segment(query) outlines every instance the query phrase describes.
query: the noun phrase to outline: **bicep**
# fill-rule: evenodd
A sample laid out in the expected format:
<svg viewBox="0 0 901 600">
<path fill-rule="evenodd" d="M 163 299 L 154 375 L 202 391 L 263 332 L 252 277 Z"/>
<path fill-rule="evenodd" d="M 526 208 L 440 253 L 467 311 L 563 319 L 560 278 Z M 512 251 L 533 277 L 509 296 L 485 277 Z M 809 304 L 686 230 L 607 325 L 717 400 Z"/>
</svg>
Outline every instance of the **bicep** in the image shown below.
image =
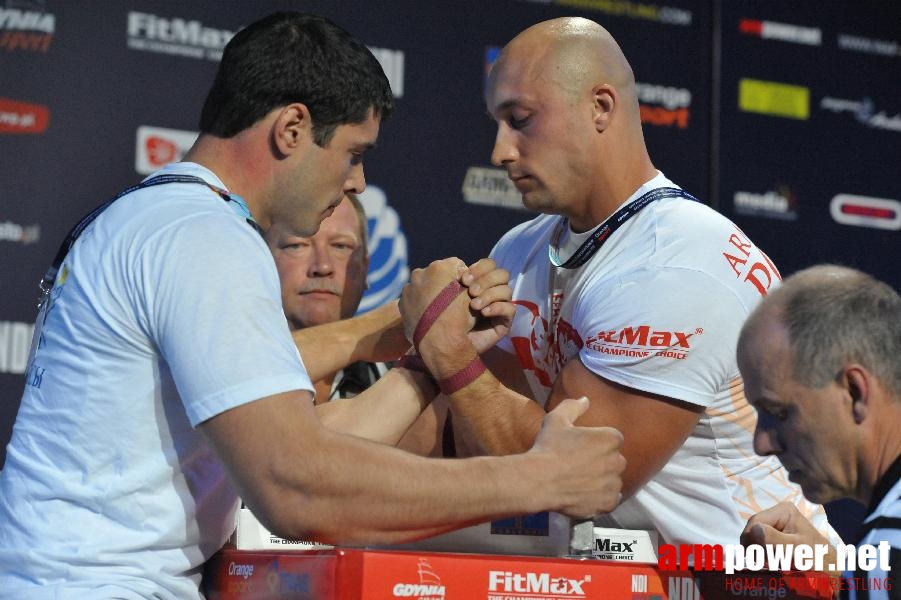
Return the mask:
<svg viewBox="0 0 901 600">
<path fill-rule="evenodd" d="M 551 410 L 564 399 L 585 396 L 590 400 L 589 408 L 575 424 L 586 426 L 610 426 L 622 432 L 624 441 L 621 451 L 628 461 L 624 478 L 623 494 L 626 498 L 632 495 L 661 469 L 689 436 L 703 412 L 702 407 L 629 388 L 605 379 L 586 368 L 578 358 L 574 358 L 567 363 L 555 382 L 548 401 L 547 410 Z"/>
<path fill-rule="evenodd" d="M 291 494 L 306 487 L 300 477 L 310 469 L 301 463 L 299 458 L 316 452 L 319 445 L 318 436 L 323 432 L 314 411 L 312 397 L 308 391 L 298 390 L 273 395 L 229 409 L 201 423 L 197 428 L 206 438 L 227 470 L 238 493 L 264 523 L 271 527 L 273 521 L 279 518 L 279 507 L 296 506 Z"/>
</svg>

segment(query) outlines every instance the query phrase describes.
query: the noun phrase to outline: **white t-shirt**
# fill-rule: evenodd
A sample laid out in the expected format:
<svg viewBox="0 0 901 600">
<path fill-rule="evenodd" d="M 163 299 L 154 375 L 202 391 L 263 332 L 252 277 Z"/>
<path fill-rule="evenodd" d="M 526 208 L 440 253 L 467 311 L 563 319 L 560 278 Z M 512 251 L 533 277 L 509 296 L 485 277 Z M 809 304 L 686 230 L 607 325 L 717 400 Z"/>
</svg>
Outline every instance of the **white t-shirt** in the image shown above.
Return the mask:
<svg viewBox="0 0 901 600">
<path fill-rule="evenodd" d="M 221 464 L 196 427 L 214 415 L 263 397 L 296 389 L 313 389 L 290 335 L 281 307 L 278 276 L 270 252 L 257 231 L 227 202 L 203 184 L 173 183 L 138 190 L 117 200 L 84 231 L 63 262 L 42 327 L 35 327 L 39 339 L 0 479 L 0 598 L 198 598 L 202 565 L 233 533 L 237 497 Z M 194 175 L 224 189 L 216 175 L 194 163 L 177 163 L 161 172 Z"/>
<path fill-rule="evenodd" d="M 497 244 L 491 255 L 510 273 L 517 311 L 511 331 L 499 346 L 518 357 L 536 397 L 544 405 L 552 385 L 565 363 L 577 356 L 587 368 L 606 379 L 634 389 L 680 400 L 705 408 L 691 435 L 665 466 L 643 488 L 609 515 L 598 519 L 598 525 L 657 530 L 665 543 L 736 543 L 749 516 L 781 500 L 794 501 L 826 533 L 828 528 L 822 507 L 808 503 L 776 459 L 756 456 L 751 442 L 757 416 L 745 399 L 734 352 L 741 324 L 762 296 L 781 281 L 775 266 L 733 223 L 703 204 L 682 198 L 665 198 L 651 203 L 615 231 L 585 265 L 571 270 L 551 266 L 547 249 L 557 227 L 563 225 L 560 259 L 567 260 L 590 233 L 572 234 L 559 216 L 542 215 L 511 230 Z M 676 186 L 660 173 L 626 200 L 623 205 L 653 189 Z"/>
</svg>

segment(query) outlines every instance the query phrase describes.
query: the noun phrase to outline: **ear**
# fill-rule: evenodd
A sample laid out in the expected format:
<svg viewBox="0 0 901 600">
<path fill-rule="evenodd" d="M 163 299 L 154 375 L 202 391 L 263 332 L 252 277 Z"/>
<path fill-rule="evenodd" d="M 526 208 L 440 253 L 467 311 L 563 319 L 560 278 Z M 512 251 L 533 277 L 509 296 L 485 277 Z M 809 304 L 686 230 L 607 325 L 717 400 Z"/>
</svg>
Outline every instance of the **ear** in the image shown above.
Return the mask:
<svg viewBox="0 0 901 600">
<path fill-rule="evenodd" d="M 871 400 L 870 394 L 871 390 L 870 379 L 871 375 L 868 370 L 858 364 L 851 364 L 843 367 L 841 377 L 844 385 L 851 399 L 852 405 L 852 411 L 855 423 L 860 424 L 866 419 L 871 408 L 870 404 Z"/>
<path fill-rule="evenodd" d="M 312 142 L 312 120 L 308 109 L 304 103 L 292 103 L 282 108 L 273 124 L 272 131 L 272 141 L 274 147 L 280 155 L 285 156 L 291 155 L 301 148 Z"/>
<path fill-rule="evenodd" d="M 601 132 L 605 131 L 610 124 L 615 110 L 617 106 L 618 96 L 616 90 L 608 84 L 596 85 L 592 90 L 593 108 L 594 120 L 596 131 Z"/>
</svg>

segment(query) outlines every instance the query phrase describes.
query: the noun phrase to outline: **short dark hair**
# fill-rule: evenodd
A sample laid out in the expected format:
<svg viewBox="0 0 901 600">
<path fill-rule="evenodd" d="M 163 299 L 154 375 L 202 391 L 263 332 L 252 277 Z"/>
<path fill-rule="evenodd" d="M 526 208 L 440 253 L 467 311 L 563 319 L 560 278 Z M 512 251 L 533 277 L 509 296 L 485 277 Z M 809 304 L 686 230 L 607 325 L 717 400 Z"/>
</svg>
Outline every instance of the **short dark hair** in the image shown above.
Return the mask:
<svg viewBox="0 0 901 600">
<path fill-rule="evenodd" d="M 337 125 L 365 122 L 371 108 L 384 121 L 393 112 L 394 102 L 389 83 L 380 64 L 364 44 L 326 18 L 302 12 L 278 12 L 258 20 L 236 33 L 226 46 L 214 81 L 202 109 L 199 131 L 227 139 L 250 127 L 274 109 L 297 101 L 306 105 L 312 118 L 314 141 L 321 146 L 327 146 Z"/>
</svg>

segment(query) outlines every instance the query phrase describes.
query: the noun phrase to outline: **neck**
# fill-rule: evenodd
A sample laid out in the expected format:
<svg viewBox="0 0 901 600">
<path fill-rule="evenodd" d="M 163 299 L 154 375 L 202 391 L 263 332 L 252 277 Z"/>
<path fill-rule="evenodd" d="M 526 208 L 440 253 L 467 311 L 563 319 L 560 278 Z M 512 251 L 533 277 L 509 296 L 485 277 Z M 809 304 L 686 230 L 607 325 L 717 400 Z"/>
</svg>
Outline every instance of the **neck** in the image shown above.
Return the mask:
<svg viewBox="0 0 901 600">
<path fill-rule="evenodd" d="M 267 200 L 271 165 L 267 149 L 260 147 L 260 135 L 253 126 L 231 138 L 221 138 L 208 134 L 202 134 L 182 160 L 194 162 L 209 169 L 218 176 L 228 190 L 242 197 L 245 201 L 254 219 L 265 230 L 271 225 L 270 207 Z"/>
<path fill-rule="evenodd" d="M 624 201 L 643 185 L 659 173 L 649 159 L 636 169 L 621 171 L 632 175 L 602 178 L 593 189 L 591 197 L 585 204 L 585 209 L 577 214 L 564 215 L 569 219 L 570 228 L 578 234 L 593 229 L 610 217 Z"/>
<path fill-rule="evenodd" d="M 883 480 L 891 468 L 901 455 L 901 438 L 898 434 L 898 426 L 901 421 L 901 399 L 885 396 L 879 403 L 887 409 L 874 417 L 873 421 L 875 429 L 865 436 L 870 446 L 868 454 L 871 458 L 861 467 L 862 473 L 857 499 L 867 505 L 871 503 L 875 494 L 880 490 L 880 486 L 884 484 Z"/>
</svg>

